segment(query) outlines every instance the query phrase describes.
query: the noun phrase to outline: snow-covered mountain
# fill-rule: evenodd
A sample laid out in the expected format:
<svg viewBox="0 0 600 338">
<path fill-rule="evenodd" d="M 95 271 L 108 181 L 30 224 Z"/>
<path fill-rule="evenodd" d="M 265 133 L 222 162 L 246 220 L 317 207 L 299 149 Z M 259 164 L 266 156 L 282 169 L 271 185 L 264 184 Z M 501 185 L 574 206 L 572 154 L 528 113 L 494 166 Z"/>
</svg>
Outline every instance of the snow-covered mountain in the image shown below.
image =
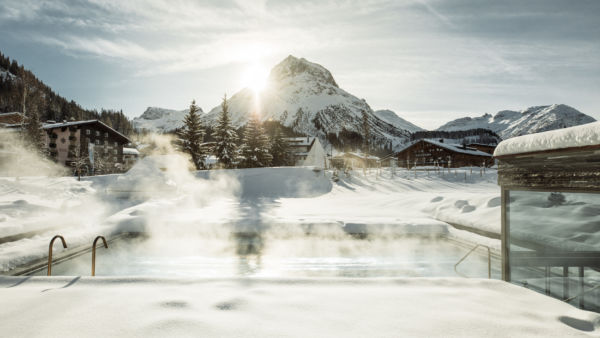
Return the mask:
<svg viewBox="0 0 600 338">
<path fill-rule="evenodd" d="M 183 121 L 186 114 L 188 113 L 189 109 L 181 110 L 174 110 L 155 107 L 148 107 L 141 116 L 133 119 L 132 124 L 136 130 L 145 130 L 151 132 L 163 133 L 172 131 L 183 126 Z M 198 112 L 202 113 L 201 108 Z"/>
<path fill-rule="evenodd" d="M 390 110 L 376 110 L 374 112 L 375 116 L 388 123 L 400 129 L 411 131 L 409 132 L 423 131 L 424 129 L 400 117 L 394 112 Z"/>
<path fill-rule="evenodd" d="M 387 144 L 390 140 L 394 143 L 405 141 L 409 135 L 409 131 L 397 127 L 377 117 L 364 99 L 360 99 L 340 88 L 329 71 L 322 66 L 290 55 L 272 69 L 267 82 L 267 87 L 259 93 L 247 88 L 240 91 L 229 98 L 229 109 L 233 123 L 237 126 L 242 126 L 247 122 L 250 115 L 255 112 L 259 114 L 261 120 L 277 120 L 286 126 L 292 127 L 295 131 L 314 136 L 323 136 L 327 133 L 338 133 L 344 129 L 358 132 L 362 131 L 362 111 L 366 112 L 368 122 L 370 126 L 370 132 L 376 143 Z M 218 106 L 209 111 L 204 117 L 208 124 L 214 124 L 222 108 Z"/>
<path fill-rule="evenodd" d="M 529 134 L 563 128 L 594 122 L 595 119 L 569 106 L 562 104 L 555 104 L 548 106 L 534 106 L 521 111 L 504 110 L 492 115 L 488 113 L 482 116 L 473 118 L 469 117 L 461 118 L 451 121 L 441 126 L 436 130 L 452 131 L 482 128 L 489 129 L 495 132 L 504 139 Z"/>
</svg>

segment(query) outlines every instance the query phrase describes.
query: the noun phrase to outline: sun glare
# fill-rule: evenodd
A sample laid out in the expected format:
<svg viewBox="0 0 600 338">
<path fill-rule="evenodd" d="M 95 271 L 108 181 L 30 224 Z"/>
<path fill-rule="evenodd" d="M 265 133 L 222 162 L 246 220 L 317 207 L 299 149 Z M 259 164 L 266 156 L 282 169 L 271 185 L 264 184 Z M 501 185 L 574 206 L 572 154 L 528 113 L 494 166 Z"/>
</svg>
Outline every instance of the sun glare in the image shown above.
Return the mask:
<svg viewBox="0 0 600 338">
<path fill-rule="evenodd" d="M 242 82 L 243 86 L 252 89 L 256 93 L 260 92 L 265 88 L 267 84 L 267 80 L 269 73 L 267 68 L 259 64 L 251 64 L 244 73 L 242 78 Z"/>
</svg>

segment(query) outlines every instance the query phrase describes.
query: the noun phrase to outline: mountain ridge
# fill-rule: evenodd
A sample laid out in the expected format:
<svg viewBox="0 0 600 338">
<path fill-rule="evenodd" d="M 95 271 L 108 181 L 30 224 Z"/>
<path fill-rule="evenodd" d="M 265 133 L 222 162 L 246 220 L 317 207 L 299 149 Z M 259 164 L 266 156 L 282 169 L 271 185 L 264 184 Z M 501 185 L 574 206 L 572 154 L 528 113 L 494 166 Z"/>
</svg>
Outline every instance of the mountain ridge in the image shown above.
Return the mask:
<svg viewBox="0 0 600 338">
<path fill-rule="evenodd" d="M 565 104 L 551 104 L 553 105 L 533 106 L 520 111 L 506 110 L 499 111 L 494 115 L 487 113 L 478 117 L 464 117 L 447 122 L 435 130 L 452 131 L 482 128 L 491 130 L 498 134 L 503 139 L 534 133 L 580 125 L 596 121 L 593 117 L 587 115 Z"/>
</svg>

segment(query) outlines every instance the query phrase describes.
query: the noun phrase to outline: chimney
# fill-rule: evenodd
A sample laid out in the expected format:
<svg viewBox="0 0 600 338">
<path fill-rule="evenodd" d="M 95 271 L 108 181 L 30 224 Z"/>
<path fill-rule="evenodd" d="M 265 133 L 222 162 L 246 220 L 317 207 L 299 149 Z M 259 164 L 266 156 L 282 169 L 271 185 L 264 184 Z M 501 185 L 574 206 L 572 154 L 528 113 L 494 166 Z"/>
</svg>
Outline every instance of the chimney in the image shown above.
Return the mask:
<svg viewBox="0 0 600 338">
<path fill-rule="evenodd" d="M 443 139 L 439 139 L 440 144 L 441 143 L 444 143 L 444 139 L 442 138 Z"/>
</svg>

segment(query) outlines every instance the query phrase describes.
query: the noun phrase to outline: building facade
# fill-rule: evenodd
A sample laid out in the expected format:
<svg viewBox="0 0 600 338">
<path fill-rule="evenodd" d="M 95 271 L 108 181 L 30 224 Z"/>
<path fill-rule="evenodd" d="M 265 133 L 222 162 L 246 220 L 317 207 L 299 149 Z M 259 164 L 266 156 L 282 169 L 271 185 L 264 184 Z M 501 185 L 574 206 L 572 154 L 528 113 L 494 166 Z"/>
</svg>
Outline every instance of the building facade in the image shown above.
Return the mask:
<svg viewBox="0 0 600 338">
<path fill-rule="evenodd" d="M 467 143 L 467 147 L 477 149 L 477 150 L 491 154 L 493 154 L 496 147 L 496 145 L 492 145 L 479 143 L 469 143 L 468 145 Z"/>
<path fill-rule="evenodd" d="M 494 161 L 491 154 L 463 145 L 450 144 L 438 141 L 427 139 L 422 139 L 411 142 L 395 153 L 398 167 L 411 168 L 415 166 L 437 166 L 454 168 L 458 167 L 473 166 L 479 167 L 484 166 L 488 167 L 493 165 Z"/>
<path fill-rule="evenodd" d="M 94 173 L 108 173 L 122 170 L 124 161 L 123 156 L 123 146 L 131 142 L 127 137 L 103 123 L 97 120 L 90 120 L 86 121 L 76 121 L 57 123 L 48 123 L 43 125 L 44 135 L 44 139 L 49 155 L 58 163 L 72 167 L 77 166 L 81 167 L 83 162 L 85 162 L 83 171 L 89 174 Z"/>
<path fill-rule="evenodd" d="M 290 151 L 290 153 L 294 161 L 294 165 L 299 166 L 310 166 L 327 167 L 327 158 L 325 150 L 317 137 L 310 137 L 299 137 L 285 138 L 288 144 Z"/>
</svg>

